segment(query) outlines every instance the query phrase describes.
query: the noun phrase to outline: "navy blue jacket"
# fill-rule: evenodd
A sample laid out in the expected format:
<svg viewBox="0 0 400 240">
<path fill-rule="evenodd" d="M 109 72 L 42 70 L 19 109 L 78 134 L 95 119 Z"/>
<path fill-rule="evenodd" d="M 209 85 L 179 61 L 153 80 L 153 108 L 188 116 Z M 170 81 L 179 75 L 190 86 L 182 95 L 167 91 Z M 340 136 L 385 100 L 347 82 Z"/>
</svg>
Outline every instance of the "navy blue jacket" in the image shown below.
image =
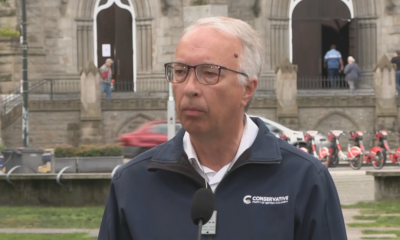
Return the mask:
<svg viewBox="0 0 400 240">
<path fill-rule="evenodd" d="M 251 118 L 260 129 L 253 145 L 242 154 L 215 190 L 215 208 L 217 212 L 217 228 L 216 235 L 203 235 L 201 239 L 230 240 L 270 239 L 277 240 L 299 239 L 332 240 L 343 240 L 347 239 L 339 198 L 333 181 L 326 167 L 312 156 L 275 137 L 259 118 Z M 204 180 L 189 162 L 183 148 L 182 140 L 185 130 L 181 129 L 173 139 L 138 156 L 120 168 L 114 176 L 100 229 L 99 240 L 130 240 L 171 239 L 184 240 L 197 239 L 198 227 L 193 224 L 190 215 L 190 205 L 194 193 L 205 185 Z"/>
</svg>

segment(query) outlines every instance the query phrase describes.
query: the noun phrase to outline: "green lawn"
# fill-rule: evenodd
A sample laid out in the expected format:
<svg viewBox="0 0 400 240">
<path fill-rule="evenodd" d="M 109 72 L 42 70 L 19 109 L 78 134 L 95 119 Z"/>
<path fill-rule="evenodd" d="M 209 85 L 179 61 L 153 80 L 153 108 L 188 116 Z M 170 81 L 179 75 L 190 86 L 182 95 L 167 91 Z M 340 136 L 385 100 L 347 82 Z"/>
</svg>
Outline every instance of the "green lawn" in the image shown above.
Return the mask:
<svg viewBox="0 0 400 240">
<path fill-rule="evenodd" d="M 375 219 L 364 219 L 367 220 L 375 220 L 375 222 L 365 223 L 349 223 L 348 226 L 353 227 L 399 227 L 400 230 L 400 216 L 379 216 Z M 363 216 L 356 216 L 355 219 L 367 218 L 369 217 Z"/>
<path fill-rule="evenodd" d="M 346 225 L 353 227 L 361 227 L 365 228 L 370 227 L 400 227 L 400 201 L 383 201 L 381 202 L 362 202 L 352 205 L 345 205 L 341 208 L 355 208 L 360 209 L 360 213 L 363 215 L 354 216 L 354 219 L 359 220 L 371 220 L 375 222 L 368 222 L 350 223 Z M 384 214 L 399 214 L 399 215 L 389 216 L 381 215 Z M 369 215 L 364 215 L 365 214 L 371 214 Z"/>
<path fill-rule="evenodd" d="M 362 202 L 352 205 L 343 205 L 342 208 L 357 208 L 361 209 L 360 212 L 362 214 L 396 214 L 394 213 L 400 214 L 400 201 L 383 201 L 381 202 Z"/>
<path fill-rule="evenodd" d="M 83 233 L 65 234 L 10 234 L 0 233 L 0 239 L 5 240 L 94 240 L 98 238 L 88 237 L 87 238 L 87 234 Z"/>
<path fill-rule="evenodd" d="M 0 228 L 85 228 L 92 229 L 100 227 L 101 219 L 104 211 L 104 207 L 0 207 Z"/>
<path fill-rule="evenodd" d="M 362 233 L 366 235 L 379 234 L 396 234 L 397 236 L 397 238 L 378 238 L 381 239 L 385 239 L 400 240 L 400 229 L 399 231 L 393 230 L 375 231 L 377 230 L 363 230 Z M 365 236 L 367 237 L 363 237 L 362 239 L 376 239 L 376 238 Z"/>
</svg>

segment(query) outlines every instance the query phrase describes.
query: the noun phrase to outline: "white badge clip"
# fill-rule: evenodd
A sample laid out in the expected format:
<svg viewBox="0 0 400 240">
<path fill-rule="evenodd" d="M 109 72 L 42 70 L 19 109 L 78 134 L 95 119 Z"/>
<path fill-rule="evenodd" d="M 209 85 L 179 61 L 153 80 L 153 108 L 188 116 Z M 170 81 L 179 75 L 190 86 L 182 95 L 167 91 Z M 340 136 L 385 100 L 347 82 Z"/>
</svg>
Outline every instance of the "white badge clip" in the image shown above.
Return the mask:
<svg viewBox="0 0 400 240">
<path fill-rule="evenodd" d="M 215 235 L 216 233 L 216 229 L 217 215 L 217 211 L 214 211 L 212 216 L 210 220 L 204 225 L 203 224 L 202 230 L 202 234 L 205 235 Z"/>
</svg>

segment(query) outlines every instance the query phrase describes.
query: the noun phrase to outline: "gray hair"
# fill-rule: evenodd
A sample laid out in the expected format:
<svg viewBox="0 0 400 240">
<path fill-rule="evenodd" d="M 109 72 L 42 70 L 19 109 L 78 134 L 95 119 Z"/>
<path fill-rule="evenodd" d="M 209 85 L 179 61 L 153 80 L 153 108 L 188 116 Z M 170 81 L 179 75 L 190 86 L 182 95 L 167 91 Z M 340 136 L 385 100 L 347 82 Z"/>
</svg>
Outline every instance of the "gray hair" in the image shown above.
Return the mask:
<svg viewBox="0 0 400 240">
<path fill-rule="evenodd" d="M 111 62 L 109 63 L 113 63 L 113 60 L 111 58 L 107 58 L 106 61 L 106 63 Z"/>
<path fill-rule="evenodd" d="M 200 27 L 206 26 L 216 30 L 226 35 L 236 38 L 241 42 L 243 49 L 243 56 L 240 56 L 240 71 L 245 73 L 251 78 L 259 78 L 263 61 L 264 50 L 260 39 L 258 35 L 252 27 L 247 23 L 241 20 L 227 17 L 208 17 L 197 20 L 184 30 L 184 35 Z M 245 76 L 238 74 L 239 78 L 239 84 L 244 85 L 248 82 Z"/>
<path fill-rule="evenodd" d="M 351 56 L 348 57 L 348 62 L 352 62 L 355 63 L 355 59 Z"/>
</svg>

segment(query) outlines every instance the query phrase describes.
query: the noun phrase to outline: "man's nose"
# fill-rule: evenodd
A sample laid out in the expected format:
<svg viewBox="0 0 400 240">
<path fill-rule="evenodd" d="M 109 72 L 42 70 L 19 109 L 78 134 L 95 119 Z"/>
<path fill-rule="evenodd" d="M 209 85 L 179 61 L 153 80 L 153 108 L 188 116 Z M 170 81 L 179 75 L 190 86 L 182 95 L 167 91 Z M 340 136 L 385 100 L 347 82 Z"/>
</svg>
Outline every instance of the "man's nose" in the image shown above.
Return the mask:
<svg viewBox="0 0 400 240">
<path fill-rule="evenodd" d="M 182 84 L 185 84 L 184 91 L 187 96 L 197 96 L 199 93 L 199 84 L 200 84 L 197 79 L 195 72 L 195 71 L 194 67 L 193 69 L 190 69 L 186 79 L 184 83 Z"/>
</svg>

